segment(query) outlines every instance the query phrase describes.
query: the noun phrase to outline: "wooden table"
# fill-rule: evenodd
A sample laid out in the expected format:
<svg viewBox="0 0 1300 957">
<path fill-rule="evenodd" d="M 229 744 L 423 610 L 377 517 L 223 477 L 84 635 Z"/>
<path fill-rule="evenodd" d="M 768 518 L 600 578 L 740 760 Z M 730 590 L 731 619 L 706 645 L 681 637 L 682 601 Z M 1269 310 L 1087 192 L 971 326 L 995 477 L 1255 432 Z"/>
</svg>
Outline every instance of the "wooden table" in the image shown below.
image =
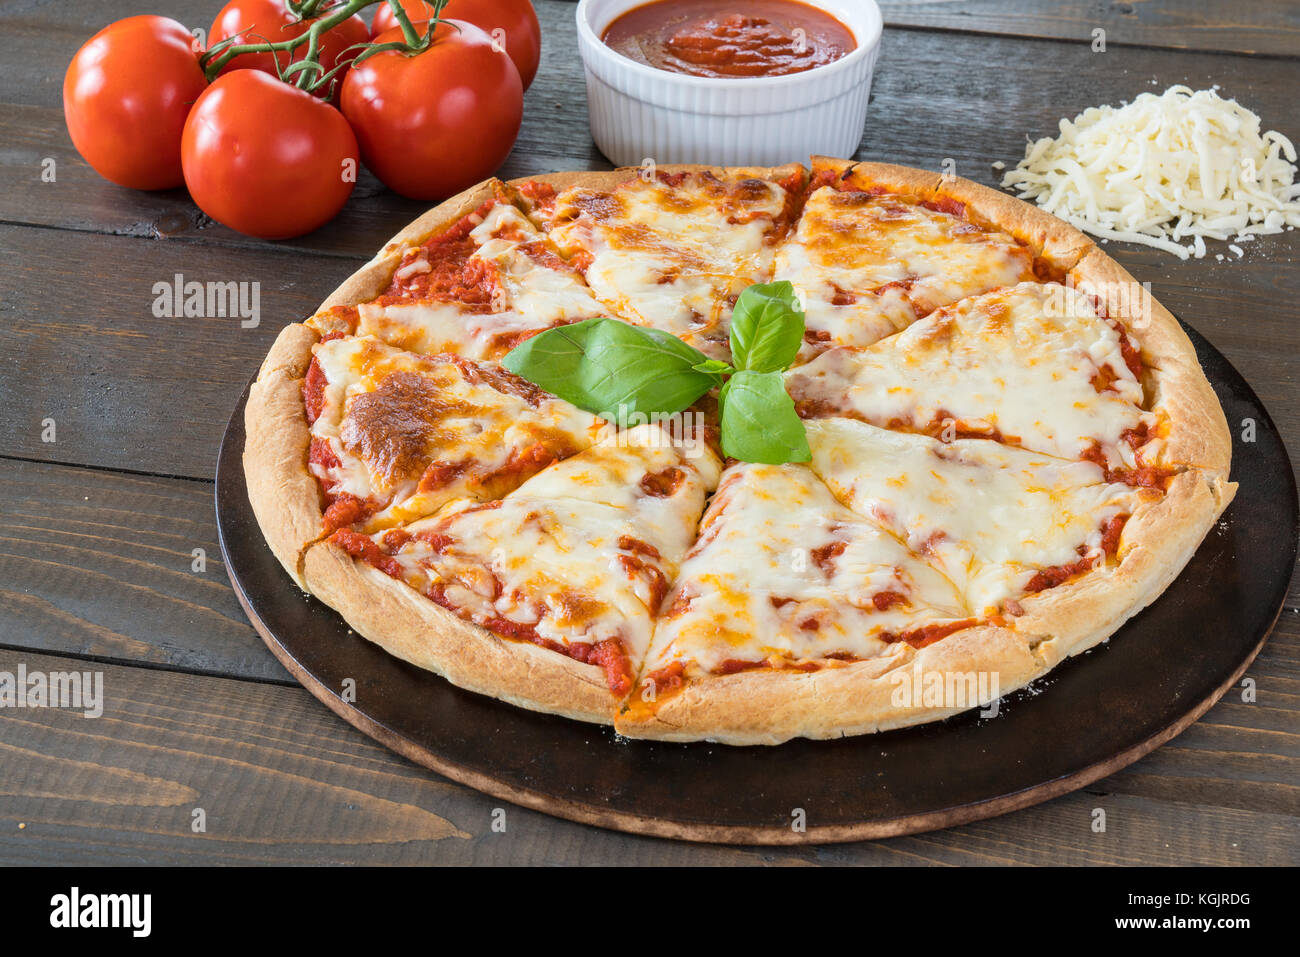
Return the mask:
<svg viewBox="0 0 1300 957">
<path fill-rule="evenodd" d="M 216 541 L 212 480 L 216 449 L 233 405 L 282 324 L 310 313 L 323 296 L 421 209 L 365 177 L 337 221 L 300 240 L 271 244 L 240 236 L 201 215 L 182 191 L 136 194 L 101 181 L 71 149 L 59 104 L 63 71 L 76 48 L 110 18 L 152 11 L 205 27 L 220 0 L 123 2 L 0 1 L 0 263 L 0 671 L 92 669 L 104 672 L 106 711 L 97 720 L 59 709 L 0 711 L 0 862 L 145 863 L 1231 863 L 1296 863 L 1300 858 L 1300 593 L 1295 578 L 1274 634 L 1249 672 L 1258 690 L 1254 703 L 1234 691 L 1173 743 L 1082 792 L 1006 817 L 942 832 L 858 845 L 772 849 L 695 846 L 611 833 L 509 807 L 505 834 L 491 830 L 495 801 L 416 767 L 351 729 L 289 678 L 250 628 L 229 586 Z M 995 185 L 995 160 L 1015 164 L 1029 136 L 1054 133 L 1058 118 L 1181 82 L 1198 89 L 1217 83 L 1294 139 L 1300 16 L 1294 3 L 1215 0 L 1120 2 L 882 2 L 888 24 L 860 157 L 938 169 L 950 157 L 961 175 Z M 1107 249 L 1232 360 L 1263 397 L 1292 450 L 1300 450 L 1300 281 L 1295 274 L 1300 232 L 1248 243 L 1245 259 L 1183 261 L 1142 247 L 1112 244 Z M 502 176 L 609 166 L 591 144 L 570 2 L 536 0 L 545 38 L 541 71 L 528 95 L 523 132 Z M 260 282 L 262 322 L 246 330 L 236 320 L 155 318 L 152 286 L 179 273 L 188 279 Z M 1105 29 L 1106 52 L 1091 51 L 1096 28 Z M 1097 807 L 1107 812 L 1104 834 L 1091 828 Z M 41 180 L 46 159 L 55 161 L 56 182 Z M 195 832 L 195 808 L 203 809 L 206 829 Z"/>
</svg>

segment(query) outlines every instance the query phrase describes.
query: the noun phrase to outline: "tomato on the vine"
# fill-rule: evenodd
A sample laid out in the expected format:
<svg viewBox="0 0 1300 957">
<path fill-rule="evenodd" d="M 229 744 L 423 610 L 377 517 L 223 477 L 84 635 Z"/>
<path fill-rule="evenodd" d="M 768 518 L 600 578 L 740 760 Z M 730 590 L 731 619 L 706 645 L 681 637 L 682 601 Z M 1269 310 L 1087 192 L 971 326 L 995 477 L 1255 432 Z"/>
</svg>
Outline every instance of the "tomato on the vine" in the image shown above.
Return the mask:
<svg viewBox="0 0 1300 957">
<path fill-rule="evenodd" d="M 209 48 L 228 38 L 238 36 L 238 43 L 281 42 L 293 39 L 307 32 L 313 24 L 339 5 L 334 2 L 326 3 L 311 20 L 301 20 L 288 5 L 288 0 L 230 0 L 216 16 L 209 34 Z M 369 40 L 369 30 L 360 16 L 353 15 L 323 34 L 320 41 L 319 62 L 325 73 L 335 67 L 346 49 Z M 257 69 L 277 77 L 288 65 L 306 58 L 309 44 L 304 43 L 292 51 L 242 53 L 235 57 L 220 70 L 222 75 L 242 69 Z M 347 55 L 354 56 L 357 50 Z"/>
<path fill-rule="evenodd" d="M 409 198 L 427 200 L 447 197 L 487 177 L 501 165 L 512 148 L 522 121 L 523 93 L 518 71 L 510 59 L 496 50 L 490 37 L 473 24 L 453 20 L 440 22 L 428 48 L 412 56 L 393 49 L 372 56 L 351 67 L 341 89 L 340 106 L 357 137 L 366 166 L 391 189 Z M 377 36 L 377 42 L 401 41 L 403 34 L 399 28 Z"/>
<path fill-rule="evenodd" d="M 219 77 L 198 100 L 185 124 L 181 145 L 185 182 L 196 204 L 212 218 L 243 233 L 269 239 L 283 239 L 309 232 L 336 216 L 354 189 L 358 159 L 357 141 L 345 118 L 330 104 L 258 70 L 241 70 Z"/>
<path fill-rule="evenodd" d="M 63 101 L 66 123 L 73 144 L 84 159 L 104 178 L 130 188 L 149 190 L 170 188 L 182 184 L 181 132 L 190 108 L 207 86 L 190 31 L 173 19 L 145 14 L 116 21 L 94 35 L 75 55 L 64 78 Z"/>
<path fill-rule="evenodd" d="M 518 69 L 523 87 L 526 91 L 533 81 L 540 59 L 541 34 L 539 22 L 530 0 L 449 0 L 442 11 L 442 16 L 472 23 L 490 35 L 502 37 L 506 51 Z M 427 20 L 433 16 L 435 6 L 427 0 L 400 0 L 402 9 L 412 21 Z M 386 2 L 376 9 L 370 33 L 376 37 L 398 25 L 390 6 Z"/>
</svg>

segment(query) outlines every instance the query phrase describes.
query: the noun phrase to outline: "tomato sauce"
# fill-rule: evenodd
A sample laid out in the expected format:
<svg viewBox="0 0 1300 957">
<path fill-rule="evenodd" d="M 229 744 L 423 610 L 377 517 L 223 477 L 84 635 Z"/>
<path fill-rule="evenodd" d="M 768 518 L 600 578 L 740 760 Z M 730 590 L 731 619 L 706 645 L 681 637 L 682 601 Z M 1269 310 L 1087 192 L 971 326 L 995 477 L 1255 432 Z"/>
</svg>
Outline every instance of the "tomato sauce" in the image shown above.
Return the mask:
<svg viewBox="0 0 1300 957">
<path fill-rule="evenodd" d="M 402 580 L 402 568 L 397 560 L 385 554 L 381 548 L 368 536 L 346 529 L 337 529 L 331 536 L 329 540 L 355 558 L 365 561 L 391 577 Z"/>
<path fill-rule="evenodd" d="M 885 633 L 880 636 L 887 644 L 902 640 L 918 649 L 923 648 L 955 633 L 975 626 L 981 623 L 976 619 L 971 618 L 950 622 L 925 625 L 905 631 L 900 635 Z"/>
<path fill-rule="evenodd" d="M 852 32 L 829 13 L 793 0 L 656 0 L 623 13 L 605 31 L 601 40 L 613 50 L 636 61 L 664 71 L 711 78 L 736 78 L 785 75 L 803 72 L 836 61 L 857 47 Z"/>
<path fill-rule="evenodd" d="M 680 662 L 674 662 L 645 676 L 645 682 L 654 686 L 657 695 L 681 688 L 685 684 L 684 673 L 684 665 Z"/>
<path fill-rule="evenodd" d="M 446 301 L 458 303 L 469 312 L 492 312 L 499 278 L 492 266 L 481 260 L 472 258 L 479 247 L 469 234 L 483 221 L 498 200 L 490 199 L 474 212 L 463 217 L 446 231 L 428 240 L 416 249 L 407 252 L 386 289 L 373 302 L 380 306 L 426 301 Z"/>
<path fill-rule="evenodd" d="M 314 424 L 321 414 L 324 408 L 327 379 L 317 357 L 313 356 L 302 384 L 302 390 L 307 421 L 309 425 Z"/>
</svg>

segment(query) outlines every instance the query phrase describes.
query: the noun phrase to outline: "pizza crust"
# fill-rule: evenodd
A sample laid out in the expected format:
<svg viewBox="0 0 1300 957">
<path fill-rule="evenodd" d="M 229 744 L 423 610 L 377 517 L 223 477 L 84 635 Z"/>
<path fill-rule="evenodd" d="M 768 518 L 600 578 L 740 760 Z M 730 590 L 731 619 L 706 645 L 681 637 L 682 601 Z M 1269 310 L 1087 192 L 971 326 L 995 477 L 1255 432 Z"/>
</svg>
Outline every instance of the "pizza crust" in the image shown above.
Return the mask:
<svg viewBox="0 0 1300 957">
<path fill-rule="evenodd" d="M 995 672 L 999 696 L 1024 686 L 1047 670 L 1034 648 L 1037 639 L 1000 627 L 978 625 L 918 650 L 900 641 L 885 656 L 812 672 L 752 671 L 702 680 L 688 685 L 648 713 L 634 707 L 616 722 L 616 730 L 628 737 L 681 742 L 703 739 L 730 745 L 775 745 L 796 737 L 826 739 L 890 730 L 943 719 L 968 708 L 916 705 L 925 675 L 937 673 L 984 675 L 987 682 Z"/>
<path fill-rule="evenodd" d="M 534 175 L 511 180 L 506 184 L 516 189 L 530 182 L 546 184 L 553 188 L 557 194 L 573 187 L 602 191 L 608 191 L 629 180 L 635 178 L 639 171 L 637 167 L 625 167 L 608 171 L 565 171 Z M 529 205 L 525 199 L 526 209 Z"/>
<path fill-rule="evenodd" d="M 517 190 L 525 184 L 535 182 L 549 185 L 557 195 L 571 188 L 578 188 L 600 192 L 609 192 L 641 175 L 642 167 L 621 167 L 608 171 L 563 171 L 519 178 L 508 181 L 507 185 Z M 655 167 L 656 171 L 668 173 L 709 171 L 722 178 L 744 176 L 772 180 L 784 179 L 798 174 L 802 184 L 807 182 L 807 170 L 801 164 L 793 163 L 780 167 L 769 168 L 757 167 L 726 167 L 695 164 L 662 164 Z M 537 214 L 538 204 L 532 202 L 525 196 L 517 194 L 516 203 L 525 214 L 535 219 L 544 229 L 543 217 Z"/>
<path fill-rule="evenodd" d="M 354 558 L 332 542 L 323 541 L 307 549 L 302 568 L 307 590 L 339 613 L 355 631 L 397 657 L 443 676 L 454 685 L 530 709 L 596 723 L 612 724 L 618 701 L 610 694 L 603 670 L 533 644 L 502 638 L 485 629 L 461 619 L 403 583 Z"/>
<path fill-rule="evenodd" d="M 509 186 L 517 188 L 531 182 L 539 182 L 549 185 L 558 193 L 573 187 L 601 191 L 608 191 L 639 176 L 643 170 L 639 165 L 606 171 L 565 171 L 522 177 L 508 181 Z M 778 167 L 728 167 L 699 164 L 656 164 L 655 171 L 669 174 L 683 172 L 691 173 L 708 171 L 722 178 L 738 178 L 747 176 L 760 179 L 779 180 L 797 174 L 806 174 L 806 168 L 797 162 Z"/>
<path fill-rule="evenodd" d="M 302 549 L 320 535 L 322 516 L 318 484 L 307 468 L 310 435 L 301 389 L 318 335 L 310 327 L 297 323 L 286 326 L 276 339 L 250 391 L 245 411 L 245 442 L 243 462 L 250 503 L 270 549 L 298 586 L 305 588 L 301 567 Z"/>
</svg>

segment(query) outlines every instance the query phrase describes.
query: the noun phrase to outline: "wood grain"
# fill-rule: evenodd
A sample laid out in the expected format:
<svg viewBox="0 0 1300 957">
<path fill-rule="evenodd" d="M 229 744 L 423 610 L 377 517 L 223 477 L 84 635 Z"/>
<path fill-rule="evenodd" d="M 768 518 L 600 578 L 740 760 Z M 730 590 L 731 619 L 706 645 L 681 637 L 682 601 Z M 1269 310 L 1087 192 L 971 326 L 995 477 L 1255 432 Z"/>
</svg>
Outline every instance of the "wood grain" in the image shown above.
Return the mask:
<svg viewBox="0 0 1300 957">
<path fill-rule="evenodd" d="M 0 454 L 158 474 L 211 478 L 216 447 L 235 401 L 284 324 L 311 314 L 329 291 L 360 265 L 360 260 L 303 256 L 269 247 L 258 250 L 142 241 L 124 237 L 0 225 L 0 255 L 8 265 L 0 276 L 0 416 L 4 422 Z M 260 319 L 256 328 L 242 328 L 240 318 L 155 317 L 155 282 L 173 282 L 177 273 L 189 281 L 258 283 Z M 44 442 L 42 421 L 55 422 L 55 442 Z"/>
<path fill-rule="evenodd" d="M 1092 0 L 1057 0 L 1051 4 L 1026 0 L 878 0 L 887 26 L 952 30 L 1091 42 L 1093 29 L 1104 29 L 1107 46 L 1126 45 L 1295 57 L 1300 49 L 1300 12 L 1294 4 L 1279 0 L 1233 4 L 1222 0 L 1137 0 L 1099 3 Z"/>
<path fill-rule="evenodd" d="M 285 683 L 293 683 L 250 626 L 231 589 L 217 541 L 212 484 L 0 459 L 0 612 L 5 624 L 0 643 L 16 649 L 33 649 L 109 661 L 141 663 L 163 668 Z M 195 548 L 203 551 L 201 570 L 196 570 Z"/>
<path fill-rule="evenodd" d="M 301 689 L 105 665 L 105 714 L 94 720 L 64 709 L 26 709 L 9 712 L 0 723 L 0 755 L 25 772 L 0 778 L 0 863 L 415 863 L 770 864 L 1144 863 L 1286 864 L 1300 856 L 1300 838 L 1293 824 L 1300 807 L 1294 782 L 1300 769 L 1300 736 L 1291 728 L 1240 730 L 1242 721 L 1269 720 L 1270 697 L 1300 698 L 1300 681 L 1262 683 L 1258 704 L 1223 703 L 1171 744 L 1124 772 L 1083 791 L 1005 818 L 913 837 L 821 848 L 735 849 L 691 846 L 594 830 L 507 806 L 505 833 L 490 830 L 496 802 L 430 774 L 378 746 L 338 720 Z M 86 666 L 73 659 L 0 650 L 0 670 L 66 670 Z M 194 834 L 190 826 L 196 806 L 207 814 L 207 832 Z M 1106 832 L 1092 832 L 1096 808 L 1106 811 Z"/>
</svg>

